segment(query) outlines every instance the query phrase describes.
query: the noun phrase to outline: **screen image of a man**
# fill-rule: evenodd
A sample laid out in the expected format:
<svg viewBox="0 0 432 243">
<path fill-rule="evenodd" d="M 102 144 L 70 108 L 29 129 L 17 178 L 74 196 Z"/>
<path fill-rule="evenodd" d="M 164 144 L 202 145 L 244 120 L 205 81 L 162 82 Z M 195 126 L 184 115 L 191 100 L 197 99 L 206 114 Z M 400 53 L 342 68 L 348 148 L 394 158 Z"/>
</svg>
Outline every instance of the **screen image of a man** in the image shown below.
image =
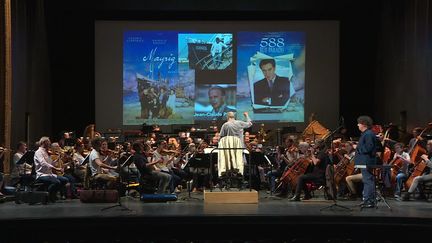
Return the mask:
<svg viewBox="0 0 432 243">
<path fill-rule="evenodd" d="M 229 112 L 234 112 L 236 111 L 230 108 L 226 105 L 225 97 L 226 93 L 224 88 L 219 86 L 213 86 L 208 90 L 209 102 L 210 103 L 212 107 L 212 111 L 210 112 L 210 116 L 213 117 L 217 117 L 221 119 L 225 117 L 228 111 Z"/>
<path fill-rule="evenodd" d="M 274 59 L 261 59 L 259 66 L 265 78 L 254 83 L 254 104 L 273 106 L 283 106 L 288 100 L 290 96 L 290 82 L 289 78 L 276 75 L 276 63 Z"/>
</svg>

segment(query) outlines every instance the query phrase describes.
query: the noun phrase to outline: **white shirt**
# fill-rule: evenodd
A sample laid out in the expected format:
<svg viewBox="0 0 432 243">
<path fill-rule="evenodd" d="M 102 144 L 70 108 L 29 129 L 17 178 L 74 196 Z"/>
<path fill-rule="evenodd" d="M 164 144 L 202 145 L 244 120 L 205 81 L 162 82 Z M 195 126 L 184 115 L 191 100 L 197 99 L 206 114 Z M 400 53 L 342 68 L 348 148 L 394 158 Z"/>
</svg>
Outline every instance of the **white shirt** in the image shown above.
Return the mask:
<svg viewBox="0 0 432 243">
<path fill-rule="evenodd" d="M 224 48 L 228 47 L 222 42 L 216 43 L 216 42 L 212 44 L 211 50 L 212 56 L 215 56 L 215 54 L 220 54 L 222 51 L 222 47 L 226 47 Z"/>
<path fill-rule="evenodd" d="M 57 177 L 57 175 L 52 173 L 52 168 L 54 168 L 51 157 L 49 156 L 45 148 L 41 147 L 39 147 L 39 149 L 35 152 L 34 159 L 34 163 L 36 174 L 36 178 L 38 178 L 42 176 L 48 176 Z"/>
<path fill-rule="evenodd" d="M 93 176 L 98 173 L 100 173 L 102 172 L 101 168 L 95 161 L 96 159 L 100 159 L 100 155 L 98 151 L 94 149 L 93 149 L 90 154 L 89 159 L 89 163 L 92 174 L 92 176 Z"/>
</svg>

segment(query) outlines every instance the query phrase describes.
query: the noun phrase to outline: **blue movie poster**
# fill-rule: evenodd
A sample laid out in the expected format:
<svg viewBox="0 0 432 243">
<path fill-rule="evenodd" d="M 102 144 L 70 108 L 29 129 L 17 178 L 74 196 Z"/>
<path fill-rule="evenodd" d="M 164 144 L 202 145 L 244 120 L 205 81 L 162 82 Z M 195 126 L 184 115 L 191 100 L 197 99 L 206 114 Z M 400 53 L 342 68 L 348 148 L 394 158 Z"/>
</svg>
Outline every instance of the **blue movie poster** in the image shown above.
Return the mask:
<svg viewBox="0 0 432 243">
<path fill-rule="evenodd" d="M 170 31 L 128 31 L 124 33 L 123 66 L 123 125 L 140 125 L 144 123 L 165 125 L 172 124 L 190 124 L 193 120 L 193 102 L 194 96 L 193 92 L 194 82 L 190 77 L 194 77 L 193 73 L 178 70 L 178 32 Z"/>
<path fill-rule="evenodd" d="M 305 52 L 305 32 L 239 32 L 237 38 L 237 110 L 249 111 L 253 120 L 266 121 L 289 122 L 304 122 Z"/>
</svg>

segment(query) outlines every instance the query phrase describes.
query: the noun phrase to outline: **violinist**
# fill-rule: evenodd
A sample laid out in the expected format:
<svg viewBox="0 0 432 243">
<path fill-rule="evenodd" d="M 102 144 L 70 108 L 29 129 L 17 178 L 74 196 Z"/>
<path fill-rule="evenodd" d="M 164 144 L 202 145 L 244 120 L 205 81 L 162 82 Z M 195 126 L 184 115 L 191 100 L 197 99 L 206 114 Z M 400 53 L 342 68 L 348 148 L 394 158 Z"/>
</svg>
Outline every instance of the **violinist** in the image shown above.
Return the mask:
<svg viewBox="0 0 432 243">
<path fill-rule="evenodd" d="M 74 174 L 77 178 L 80 181 L 84 181 L 86 166 L 81 164 L 84 162 L 86 156 L 84 149 L 84 144 L 79 140 L 75 143 L 74 147 L 75 153 L 73 154 L 74 168 Z"/>
<path fill-rule="evenodd" d="M 408 153 L 403 150 L 405 146 L 401 143 L 396 143 L 394 146 L 395 152 L 394 156 L 390 164 L 393 164 L 397 159 L 401 159 L 402 161 L 402 165 L 398 172 L 397 171 L 396 181 L 396 185 L 394 197 L 398 200 L 401 196 L 401 190 L 403 186 L 403 184 L 406 180 L 408 177 L 408 167 L 410 163 L 410 157 Z"/>
<path fill-rule="evenodd" d="M 169 168 L 174 160 L 174 151 L 172 151 L 168 150 L 167 143 L 165 140 L 161 140 L 156 143 L 158 148 L 154 151 L 153 156 L 153 160 L 155 163 L 155 167 L 156 171 L 159 171 L 171 175 L 170 188 L 170 193 L 176 192 L 175 191 L 175 189 L 180 182 L 181 182 L 181 178 L 173 173 L 172 169 Z"/>
<path fill-rule="evenodd" d="M 170 175 L 154 169 L 154 164 L 159 161 L 155 161 L 149 162 L 148 158 L 151 156 L 151 147 L 147 144 L 143 144 L 139 142 L 135 142 L 132 146 L 132 148 L 135 152 L 134 157 L 134 163 L 139 171 L 141 176 L 149 176 L 153 179 L 158 180 L 158 185 L 157 194 L 163 194 L 166 190 L 168 186 L 171 179 Z"/>
<path fill-rule="evenodd" d="M 82 155 L 85 157 L 90 154 L 92 150 L 91 142 L 88 138 L 84 138 L 81 140 L 83 145 L 83 150 Z"/>
<path fill-rule="evenodd" d="M 418 176 L 415 177 L 408 191 L 403 197 L 402 199 L 405 201 L 410 199 L 410 195 L 416 190 L 419 184 L 420 183 L 425 182 L 432 181 L 432 173 L 428 173 L 430 174 L 425 174 Z M 428 140 L 426 146 L 427 150 L 427 154 L 423 154 L 421 157 L 423 163 L 424 162 L 428 168 L 432 168 L 432 160 L 431 162 L 432 154 L 432 140 Z M 418 198 L 416 199 L 426 199 L 426 198 L 421 187 L 419 187 L 420 194 Z"/>
<path fill-rule="evenodd" d="M 311 147 L 309 152 L 310 152 L 312 163 L 310 166 L 312 166 L 311 172 L 306 173 L 302 175 L 297 178 L 297 184 L 294 196 L 289 201 L 300 201 L 300 196 L 303 189 L 304 195 L 303 200 L 308 200 L 312 198 L 311 194 L 309 190 L 306 186 L 306 182 L 312 182 L 316 184 L 321 184 L 325 183 L 325 172 L 328 164 L 330 164 L 330 160 L 328 155 L 325 150 L 325 142 L 317 142 L 317 144 Z"/>
<path fill-rule="evenodd" d="M 108 142 L 105 140 L 104 140 L 101 145 L 100 153 L 101 159 L 103 163 L 112 166 L 116 166 L 118 163 L 118 157 L 120 153 L 120 151 L 108 149 Z M 102 168 L 103 173 L 109 174 L 113 176 L 118 177 L 119 175 L 119 173 L 114 170 L 110 169 Z"/>
<path fill-rule="evenodd" d="M 91 142 L 93 149 L 91 153 L 90 152 L 89 162 L 88 166 L 90 166 L 91 175 L 94 179 L 99 180 L 105 181 L 106 182 L 108 187 L 110 188 L 114 188 L 114 186 L 117 181 L 117 177 L 114 176 L 106 173 L 104 173 L 103 169 L 112 170 L 116 170 L 118 166 L 113 166 L 105 164 L 102 160 L 100 155 L 102 143 L 106 140 L 100 137 L 95 137 Z"/>
<path fill-rule="evenodd" d="M 53 143 L 51 146 L 51 150 L 48 151 L 51 157 L 51 158 L 58 167 L 62 168 L 62 171 L 54 172 L 59 176 L 64 177 L 68 179 L 68 186 L 69 184 L 71 198 L 78 198 L 75 186 L 76 180 L 75 176 L 73 175 L 74 165 L 73 155 L 74 153 L 73 149 L 66 150 L 62 149 L 58 143 Z M 66 198 L 66 193 L 67 187 L 60 191 L 60 193 L 62 198 Z"/>
<path fill-rule="evenodd" d="M 53 169 L 56 172 L 63 172 L 63 168 L 55 166 L 49 154 L 48 155 L 48 150 L 51 146 L 51 140 L 47 137 L 43 137 L 38 141 L 39 147 L 34 156 L 34 163 L 36 174 L 36 182 L 42 183 L 46 185 L 49 193 L 50 201 L 55 202 L 57 199 L 57 192 L 61 189 L 64 193 L 66 189 L 65 186 L 69 181 L 67 178 L 53 173 Z"/>
<path fill-rule="evenodd" d="M 12 185 L 16 185 L 18 183 L 23 184 L 27 184 L 34 179 L 31 175 L 32 169 L 32 165 L 29 164 L 25 162 L 26 163 L 20 164 L 16 164 L 22 157 L 27 151 L 27 145 L 25 142 L 21 141 L 17 144 L 17 150 L 15 154 L 13 156 L 13 160 L 14 168 L 12 169 L 11 178 L 11 183 Z"/>
</svg>

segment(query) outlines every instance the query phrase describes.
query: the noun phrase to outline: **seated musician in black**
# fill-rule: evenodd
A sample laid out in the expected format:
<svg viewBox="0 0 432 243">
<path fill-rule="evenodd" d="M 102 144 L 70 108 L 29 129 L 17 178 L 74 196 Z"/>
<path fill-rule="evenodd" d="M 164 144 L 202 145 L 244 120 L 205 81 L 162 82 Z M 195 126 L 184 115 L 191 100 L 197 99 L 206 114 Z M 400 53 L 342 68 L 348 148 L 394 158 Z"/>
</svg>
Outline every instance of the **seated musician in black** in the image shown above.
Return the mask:
<svg viewBox="0 0 432 243">
<path fill-rule="evenodd" d="M 133 150 L 135 150 L 134 158 L 134 162 L 137 168 L 140 173 L 141 177 L 145 176 L 149 176 L 153 179 L 158 181 L 157 194 L 161 194 L 165 193 L 168 187 L 171 177 L 170 175 L 159 171 L 154 170 L 154 164 L 158 162 L 158 161 L 149 162 L 146 155 L 151 149 L 148 144 L 144 144 L 137 142 L 135 142 L 132 147 Z"/>
<path fill-rule="evenodd" d="M 321 143 L 314 147 L 311 148 L 311 158 L 312 162 L 309 167 L 305 174 L 298 177 L 296 190 L 295 191 L 295 195 L 289 201 L 300 201 L 300 195 L 302 190 L 304 190 L 304 196 L 303 200 L 308 200 L 312 197 L 306 185 L 307 182 L 312 182 L 316 184 L 321 184 L 325 183 L 325 174 L 327 165 L 331 162 L 325 150 L 325 143 Z"/>
</svg>

